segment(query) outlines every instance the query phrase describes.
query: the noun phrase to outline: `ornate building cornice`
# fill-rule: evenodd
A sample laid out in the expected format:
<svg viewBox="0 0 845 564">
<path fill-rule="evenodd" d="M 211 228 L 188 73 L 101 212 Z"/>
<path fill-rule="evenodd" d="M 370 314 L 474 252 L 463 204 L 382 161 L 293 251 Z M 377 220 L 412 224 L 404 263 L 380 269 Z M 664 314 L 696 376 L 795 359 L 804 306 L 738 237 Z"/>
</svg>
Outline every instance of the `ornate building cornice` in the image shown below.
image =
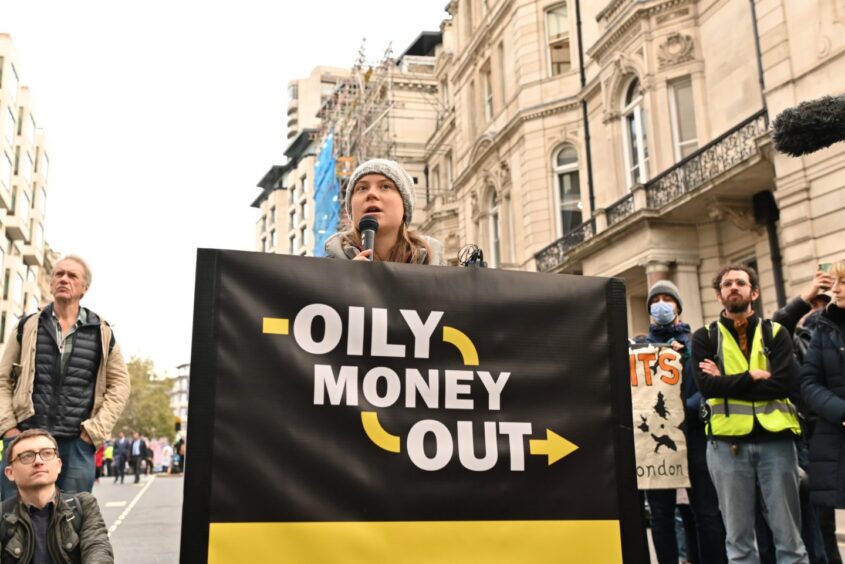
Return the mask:
<svg viewBox="0 0 845 564">
<path fill-rule="evenodd" d="M 615 0 L 600 13 L 597 19 L 609 21 L 618 14 L 618 21 L 609 26 L 605 32 L 587 51 L 587 55 L 600 62 L 608 52 L 617 48 L 621 43 L 626 34 L 635 24 L 652 16 L 672 9 L 678 6 L 692 3 L 696 0 L 653 0 L 649 2 L 638 2 L 633 4 L 625 0 Z M 623 14 L 620 9 L 627 6 L 628 12 Z"/>
</svg>

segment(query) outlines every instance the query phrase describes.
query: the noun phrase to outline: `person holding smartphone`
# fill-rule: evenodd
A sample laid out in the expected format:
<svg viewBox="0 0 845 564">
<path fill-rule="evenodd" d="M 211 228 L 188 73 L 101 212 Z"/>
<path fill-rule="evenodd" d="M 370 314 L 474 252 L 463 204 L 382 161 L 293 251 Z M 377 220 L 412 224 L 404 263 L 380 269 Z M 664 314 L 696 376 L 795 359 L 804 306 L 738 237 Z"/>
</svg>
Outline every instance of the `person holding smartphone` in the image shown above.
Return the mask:
<svg viewBox="0 0 845 564">
<path fill-rule="evenodd" d="M 819 416 L 810 444 L 810 469 L 809 476 L 810 498 L 813 503 L 825 507 L 845 508 L 845 482 L 841 478 L 845 469 L 845 260 L 831 265 L 830 272 L 833 282 L 831 287 L 832 301 L 819 317 L 810 345 L 804 360 L 801 377 L 801 391 L 806 404 Z"/>
</svg>

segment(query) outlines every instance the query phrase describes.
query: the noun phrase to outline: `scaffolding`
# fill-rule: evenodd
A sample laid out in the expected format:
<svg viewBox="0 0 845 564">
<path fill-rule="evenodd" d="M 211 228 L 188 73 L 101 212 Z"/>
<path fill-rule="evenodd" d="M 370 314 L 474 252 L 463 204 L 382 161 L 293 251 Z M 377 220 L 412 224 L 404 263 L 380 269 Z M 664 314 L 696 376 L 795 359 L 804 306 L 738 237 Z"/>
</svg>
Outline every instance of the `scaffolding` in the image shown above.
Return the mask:
<svg viewBox="0 0 845 564">
<path fill-rule="evenodd" d="M 347 177 L 357 164 L 372 158 L 396 158 L 395 136 L 389 115 L 394 103 L 393 83 L 396 64 L 389 45 L 380 61 L 369 65 L 365 61 L 365 40 L 358 52 L 358 56 L 349 76 L 340 80 L 331 96 L 324 102 L 319 113 L 322 125 L 320 138 L 325 139 L 331 133 L 334 137 L 335 154 L 338 160 L 338 176 Z"/>
</svg>

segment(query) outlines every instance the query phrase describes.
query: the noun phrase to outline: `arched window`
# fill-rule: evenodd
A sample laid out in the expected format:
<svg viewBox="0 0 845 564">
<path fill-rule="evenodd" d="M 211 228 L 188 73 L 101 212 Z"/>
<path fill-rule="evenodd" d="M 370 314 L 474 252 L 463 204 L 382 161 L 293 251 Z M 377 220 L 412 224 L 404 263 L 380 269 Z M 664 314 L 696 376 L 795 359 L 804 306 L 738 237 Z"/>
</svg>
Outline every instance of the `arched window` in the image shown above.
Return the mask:
<svg viewBox="0 0 845 564">
<path fill-rule="evenodd" d="M 488 218 L 489 226 L 490 248 L 489 267 L 499 267 L 501 259 L 501 245 L 500 212 L 496 197 L 495 191 L 491 189 L 489 195 L 489 202 L 488 200 L 489 212 Z"/>
<path fill-rule="evenodd" d="M 624 125 L 625 150 L 627 170 L 627 183 L 629 187 L 637 183 L 645 183 L 648 178 L 648 142 L 646 128 L 646 114 L 643 104 L 643 100 L 640 90 L 639 80 L 634 78 L 626 90 L 622 110 Z"/>
<path fill-rule="evenodd" d="M 583 220 L 582 211 L 583 207 L 581 199 L 577 152 L 571 145 L 564 145 L 555 154 L 553 161 L 554 180 L 555 184 L 555 199 L 558 212 L 556 223 L 558 237 L 562 237 L 581 225 Z"/>
</svg>

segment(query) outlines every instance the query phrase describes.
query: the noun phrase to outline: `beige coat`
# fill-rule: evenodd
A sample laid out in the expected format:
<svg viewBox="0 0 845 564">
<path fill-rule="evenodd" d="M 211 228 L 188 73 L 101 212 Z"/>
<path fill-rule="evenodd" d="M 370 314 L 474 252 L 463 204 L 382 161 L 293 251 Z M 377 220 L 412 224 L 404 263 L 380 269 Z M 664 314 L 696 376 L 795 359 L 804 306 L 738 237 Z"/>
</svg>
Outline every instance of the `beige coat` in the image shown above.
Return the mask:
<svg viewBox="0 0 845 564">
<path fill-rule="evenodd" d="M 0 361 L 0 436 L 35 414 L 32 397 L 35 371 L 35 355 L 39 314 L 28 317 L 24 325 L 22 338 L 19 344 L 14 332 L 9 334 L 6 346 Z M 128 400 L 130 391 L 130 379 L 118 342 L 108 351 L 113 331 L 106 322 L 101 320 L 100 326 L 102 350 L 102 356 L 96 378 L 92 413 L 89 419 L 83 421 L 82 426 L 96 445 L 103 442 L 109 437 Z"/>
</svg>

